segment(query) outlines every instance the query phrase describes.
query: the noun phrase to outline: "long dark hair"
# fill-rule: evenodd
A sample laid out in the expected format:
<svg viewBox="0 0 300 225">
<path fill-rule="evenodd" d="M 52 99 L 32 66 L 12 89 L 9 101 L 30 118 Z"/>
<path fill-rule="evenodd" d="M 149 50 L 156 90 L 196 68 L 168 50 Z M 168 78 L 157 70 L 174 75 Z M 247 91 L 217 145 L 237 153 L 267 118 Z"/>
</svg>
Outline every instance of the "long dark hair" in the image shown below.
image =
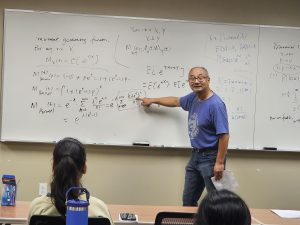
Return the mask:
<svg viewBox="0 0 300 225">
<path fill-rule="evenodd" d="M 52 180 L 50 185 L 51 189 L 51 198 L 53 203 L 58 211 L 62 215 L 66 215 L 66 204 L 65 206 L 66 198 L 65 196 L 67 191 L 70 187 L 77 187 L 81 186 L 81 177 L 85 169 L 86 157 L 86 153 L 84 148 L 81 142 L 73 138 L 64 138 L 58 142 L 55 146 L 53 153 L 53 163 L 52 172 L 53 170 Z M 76 193 L 71 193 L 71 197 L 76 198 Z"/>
<path fill-rule="evenodd" d="M 218 190 L 213 190 L 206 195 L 200 204 L 195 223 L 195 225 L 251 225 L 251 217 L 249 209 L 245 202 L 236 194 L 228 190 L 224 190 L 216 191 Z"/>
</svg>

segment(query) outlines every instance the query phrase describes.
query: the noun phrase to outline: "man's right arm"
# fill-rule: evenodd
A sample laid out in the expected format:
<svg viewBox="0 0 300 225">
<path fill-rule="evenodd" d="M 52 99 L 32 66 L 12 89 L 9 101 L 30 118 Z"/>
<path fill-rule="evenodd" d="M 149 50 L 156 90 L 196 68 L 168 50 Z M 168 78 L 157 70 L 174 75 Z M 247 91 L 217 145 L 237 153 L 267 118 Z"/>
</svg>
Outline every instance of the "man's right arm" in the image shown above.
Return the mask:
<svg viewBox="0 0 300 225">
<path fill-rule="evenodd" d="M 179 97 L 169 96 L 169 97 L 151 98 L 141 98 L 139 97 L 135 99 L 141 101 L 141 105 L 144 106 L 150 106 L 152 104 L 156 104 L 168 107 L 180 107 L 180 99 Z"/>
</svg>

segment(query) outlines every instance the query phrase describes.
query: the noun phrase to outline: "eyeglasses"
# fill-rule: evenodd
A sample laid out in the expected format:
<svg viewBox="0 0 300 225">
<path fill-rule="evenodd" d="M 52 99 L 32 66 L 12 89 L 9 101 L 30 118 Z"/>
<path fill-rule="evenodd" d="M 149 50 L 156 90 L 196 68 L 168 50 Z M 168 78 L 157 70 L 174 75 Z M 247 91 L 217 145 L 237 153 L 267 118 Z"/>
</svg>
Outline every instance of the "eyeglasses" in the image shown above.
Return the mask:
<svg viewBox="0 0 300 225">
<path fill-rule="evenodd" d="M 195 82 L 196 80 L 200 81 L 200 82 L 205 80 L 208 76 L 194 77 L 192 76 L 187 79 L 191 82 Z"/>
</svg>

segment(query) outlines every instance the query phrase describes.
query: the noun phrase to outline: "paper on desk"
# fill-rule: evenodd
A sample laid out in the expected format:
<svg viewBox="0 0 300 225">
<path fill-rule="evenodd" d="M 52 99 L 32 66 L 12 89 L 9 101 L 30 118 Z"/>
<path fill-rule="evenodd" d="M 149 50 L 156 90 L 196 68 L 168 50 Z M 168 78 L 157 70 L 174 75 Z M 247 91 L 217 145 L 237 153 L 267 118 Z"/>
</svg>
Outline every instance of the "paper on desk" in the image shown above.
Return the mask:
<svg viewBox="0 0 300 225">
<path fill-rule="evenodd" d="M 216 182 L 215 177 L 212 177 L 211 179 L 214 185 L 217 190 L 226 189 L 232 191 L 236 191 L 238 184 L 236 180 L 232 171 L 228 170 L 224 170 L 222 179 L 221 179 L 217 181 Z"/>
<path fill-rule="evenodd" d="M 272 211 L 279 216 L 283 218 L 300 218 L 300 211 L 298 210 L 277 210 L 273 209 L 270 211 Z"/>
</svg>

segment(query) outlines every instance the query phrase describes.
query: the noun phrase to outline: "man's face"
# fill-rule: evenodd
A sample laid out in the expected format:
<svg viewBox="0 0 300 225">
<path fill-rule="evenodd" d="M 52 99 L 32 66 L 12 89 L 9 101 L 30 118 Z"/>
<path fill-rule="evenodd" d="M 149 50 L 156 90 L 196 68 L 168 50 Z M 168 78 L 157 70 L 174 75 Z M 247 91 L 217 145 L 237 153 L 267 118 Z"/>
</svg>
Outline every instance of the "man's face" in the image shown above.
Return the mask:
<svg viewBox="0 0 300 225">
<path fill-rule="evenodd" d="M 204 92 L 208 90 L 209 89 L 209 85 L 210 79 L 208 75 L 204 69 L 200 68 L 193 68 L 189 73 L 188 79 L 189 81 L 190 88 L 195 92 Z"/>
</svg>

